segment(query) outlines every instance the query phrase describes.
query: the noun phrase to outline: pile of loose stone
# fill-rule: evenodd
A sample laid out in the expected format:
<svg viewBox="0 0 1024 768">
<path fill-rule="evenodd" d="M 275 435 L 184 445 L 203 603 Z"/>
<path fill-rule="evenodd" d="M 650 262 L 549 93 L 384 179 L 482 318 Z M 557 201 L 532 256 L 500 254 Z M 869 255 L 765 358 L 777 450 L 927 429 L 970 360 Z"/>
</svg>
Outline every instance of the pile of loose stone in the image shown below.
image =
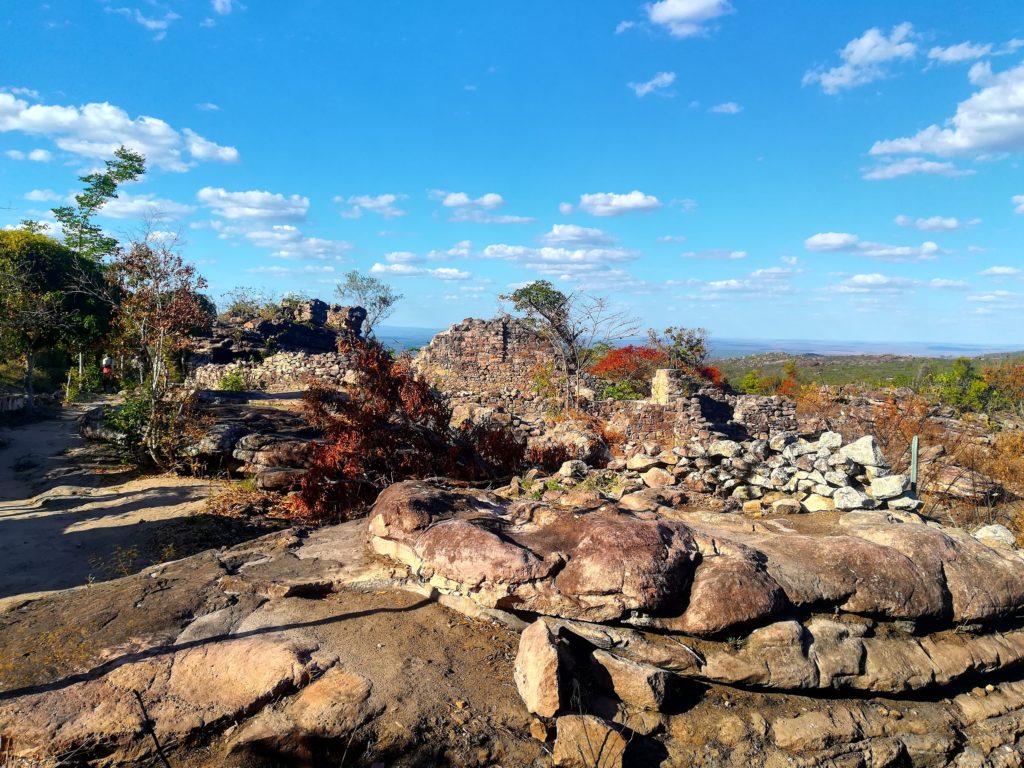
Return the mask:
<svg viewBox="0 0 1024 768">
<path fill-rule="evenodd" d="M 697 436 L 684 446 L 656 453 L 657 446 L 645 446 L 627 459 L 612 461 L 608 467 L 637 473 L 640 480 L 648 487 L 680 486 L 696 492 L 709 492 L 741 502 L 747 513 L 885 509 L 915 511 L 922 504 L 910 490 L 910 478 L 904 474 L 893 473 L 875 438 L 869 435 L 845 445 L 840 433 L 825 432 L 816 439 L 808 440 L 793 433 L 780 434 L 770 438 L 740 442 L 727 439 L 703 440 Z"/>
</svg>

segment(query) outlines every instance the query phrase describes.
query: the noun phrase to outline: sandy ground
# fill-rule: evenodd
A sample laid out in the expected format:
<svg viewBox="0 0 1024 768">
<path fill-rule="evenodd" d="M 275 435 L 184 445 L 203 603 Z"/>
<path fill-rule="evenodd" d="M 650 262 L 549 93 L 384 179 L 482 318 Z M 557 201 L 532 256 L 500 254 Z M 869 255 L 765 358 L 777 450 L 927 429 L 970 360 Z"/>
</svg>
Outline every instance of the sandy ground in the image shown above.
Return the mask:
<svg viewBox="0 0 1024 768">
<path fill-rule="evenodd" d="M 120 466 L 115 458 L 87 445 L 78 435 L 75 420 L 81 409 L 66 409 L 59 417 L 0 431 L 0 610 L 29 596 L 132 573 L 145 564 L 142 550 L 151 540 L 156 528 L 170 520 L 193 516 L 201 511 L 204 500 L 221 484 L 169 475 L 135 477 L 131 468 Z"/>
</svg>

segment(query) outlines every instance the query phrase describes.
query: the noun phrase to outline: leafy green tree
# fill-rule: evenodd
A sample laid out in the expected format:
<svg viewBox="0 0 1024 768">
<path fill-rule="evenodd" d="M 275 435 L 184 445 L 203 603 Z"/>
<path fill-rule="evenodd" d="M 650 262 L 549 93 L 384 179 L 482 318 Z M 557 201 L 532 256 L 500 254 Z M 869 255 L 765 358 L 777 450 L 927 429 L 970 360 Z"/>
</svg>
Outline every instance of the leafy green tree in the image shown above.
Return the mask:
<svg viewBox="0 0 1024 768">
<path fill-rule="evenodd" d="M 94 285 L 102 285 L 103 280 L 100 266 L 80 256 L 71 249 L 51 238 L 25 230 L 0 232 L 0 351 L 26 359 L 25 386 L 31 408 L 34 400 L 34 371 L 37 355 L 47 349 L 77 347 L 102 335 L 110 323 L 111 305 L 97 297 L 92 291 L 81 289 L 79 278 L 84 277 Z"/>
<path fill-rule="evenodd" d="M 403 294 L 398 294 L 387 284 L 375 277 L 361 274 L 356 269 L 345 274 L 345 281 L 336 285 L 335 294 L 339 299 L 363 307 L 367 313 L 364 323 L 364 331 L 367 336 L 372 336 L 374 327 L 393 313 L 395 305 L 403 298 Z"/>
<path fill-rule="evenodd" d="M 105 170 L 80 177 L 85 186 L 82 192 L 75 196 L 75 205 L 62 206 L 51 209 L 61 227 L 65 244 L 80 256 L 97 262 L 115 253 L 118 247 L 118 241 L 104 233 L 102 229 L 94 223 L 93 217 L 108 201 L 117 197 L 117 189 L 123 183 L 133 181 L 145 174 L 145 158 L 140 154 L 121 146 L 114 153 L 114 159 L 105 162 Z"/>
<path fill-rule="evenodd" d="M 665 329 L 662 335 L 652 329 L 648 329 L 648 342 L 650 346 L 663 352 L 668 360 L 668 364 L 671 368 L 698 370 L 706 366 L 709 355 L 709 350 L 706 330 L 702 328 L 689 328 L 672 326 Z"/>
<path fill-rule="evenodd" d="M 968 358 L 961 357 L 955 360 L 950 371 L 933 376 L 933 394 L 940 402 L 953 408 L 958 411 L 984 411 L 992 394 L 991 388 L 982 375 Z"/>
</svg>

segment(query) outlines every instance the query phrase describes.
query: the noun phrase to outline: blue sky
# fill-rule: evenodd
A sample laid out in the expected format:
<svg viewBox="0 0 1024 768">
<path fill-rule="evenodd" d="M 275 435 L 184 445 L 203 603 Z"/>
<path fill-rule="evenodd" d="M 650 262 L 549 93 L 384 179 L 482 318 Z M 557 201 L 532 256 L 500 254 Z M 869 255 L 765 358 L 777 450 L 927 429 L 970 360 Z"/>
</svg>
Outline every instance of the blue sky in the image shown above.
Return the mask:
<svg viewBox="0 0 1024 768">
<path fill-rule="evenodd" d="M 943 341 L 1024 345 L 1024 8 L 1018 0 L 975 2 L 668 0 L 646 4 L 605 0 L 488 2 L 181 0 L 21 0 L 5 3 L 0 26 L 0 226 L 40 217 L 77 187 L 77 180 L 122 142 L 147 154 L 151 173 L 126 189 L 101 222 L 114 234 L 129 234 L 147 214 L 159 232 L 176 232 L 218 295 L 240 284 L 323 296 L 350 268 L 377 275 L 406 295 L 391 323 L 432 327 L 498 311 L 497 295 L 534 278 L 605 296 L 651 325 L 701 325 L 722 337 Z"/>
</svg>

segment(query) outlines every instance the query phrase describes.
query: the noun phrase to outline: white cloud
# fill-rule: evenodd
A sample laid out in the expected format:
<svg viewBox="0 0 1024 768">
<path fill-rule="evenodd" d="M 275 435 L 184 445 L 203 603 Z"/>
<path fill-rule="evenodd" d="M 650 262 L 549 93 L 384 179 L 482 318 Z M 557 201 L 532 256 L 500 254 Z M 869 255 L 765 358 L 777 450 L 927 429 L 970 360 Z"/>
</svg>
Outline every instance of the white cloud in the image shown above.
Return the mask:
<svg viewBox="0 0 1024 768">
<path fill-rule="evenodd" d="M 966 290 L 970 288 L 967 282 L 960 280 L 941 278 L 933 278 L 927 283 L 930 288 L 941 290 Z"/>
<path fill-rule="evenodd" d="M 907 292 L 918 285 L 916 281 L 906 278 L 889 276 L 878 273 L 853 275 L 830 289 L 835 293 L 856 294 L 898 294 Z"/>
<path fill-rule="evenodd" d="M 398 208 L 394 203 L 406 199 L 407 195 L 395 194 L 381 194 L 376 196 L 370 195 L 357 195 L 346 198 L 342 196 L 334 196 L 333 202 L 351 206 L 348 210 L 342 211 L 341 216 L 345 218 L 354 219 L 360 218 L 364 212 L 370 212 L 387 219 L 397 218 L 407 215 L 407 211 Z"/>
<path fill-rule="evenodd" d="M 778 267 L 757 269 L 742 278 L 731 278 L 707 281 L 689 279 L 680 281 L 672 280 L 666 281 L 665 285 L 670 287 L 683 286 L 698 288 L 699 292 L 680 297 L 690 301 L 706 302 L 727 299 L 734 299 L 739 296 L 780 296 L 793 293 L 792 278 L 796 274 L 794 270 Z"/>
<path fill-rule="evenodd" d="M 1001 303 L 1012 302 L 1022 297 L 1022 294 L 1004 290 L 998 290 L 985 293 L 979 293 L 968 295 L 967 300 L 972 302 L 987 303 Z"/>
<path fill-rule="evenodd" d="M 678 243 L 685 242 L 687 238 L 685 236 L 677 235 L 665 235 L 657 237 L 657 242 L 662 243 Z"/>
<path fill-rule="evenodd" d="M 269 228 L 246 232 L 245 236 L 254 246 L 272 249 L 271 256 L 275 258 L 294 260 L 343 261 L 346 255 L 353 247 L 351 243 L 345 241 L 306 237 L 297 227 L 290 225 L 275 225 Z"/>
<path fill-rule="evenodd" d="M 675 82 L 677 75 L 673 72 L 659 72 L 651 79 L 642 83 L 628 82 L 627 86 L 634 91 L 637 97 L 643 97 L 651 93 L 661 89 L 667 88 Z"/>
<path fill-rule="evenodd" d="M 109 159 L 120 145 L 124 145 L 143 154 L 151 165 L 170 171 L 185 171 L 201 160 L 236 161 L 239 153 L 232 147 L 222 147 L 185 128 L 185 137 L 163 120 L 143 115 L 132 119 L 125 110 L 108 103 L 90 103 L 79 107 L 54 105 L 32 104 L 6 93 L 0 93 L 0 133 L 14 131 L 36 136 L 50 136 L 61 150 L 93 159 Z"/>
<path fill-rule="evenodd" d="M 211 7 L 214 13 L 221 15 L 230 15 L 235 8 L 235 0 L 211 0 Z M 237 7 L 241 7 L 239 3 Z"/>
<path fill-rule="evenodd" d="M 748 255 L 747 251 L 736 250 L 730 251 L 722 249 L 708 249 L 700 251 L 690 251 L 682 253 L 682 258 L 686 259 L 705 260 L 740 260 L 745 259 Z"/>
<path fill-rule="evenodd" d="M 870 149 L 871 155 L 910 154 L 930 154 L 943 157 L 960 156 L 975 156 L 995 153 L 1024 151 L 1024 63 L 1015 68 L 983 78 L 988 85 L 958 104 L 955 115 L 947 120 L 943 126 L 932 125 L 909 137 L 878 141 Z M 974 78 L 979 77 L 973 67 Z"/>
<path fill-rule="evenodd" d="M 830 69 L 820 68 L 806 72 L 802 81 L 803 85 L 818 83 L 825 93 L 832 95 L 844 90 L 879 80 L 887 76 L 888 70 L 885 65 L 890 62 L 914 58 L 917 52 L 913 27 L 908 21 L 893 27 L 888 37 L 879 28 L 871 28 L 861 36 L 852 40 L 839 52 L 841 64 Z"/>
<path fill-rule="evenodd" d="M 585 276 L 608 271 L 609 265 L 635 260 L 638 256 L 637 252 L 621 248 L 570 248 L 547 246 L 537 248 L 503 244 L 494 244 L 485 247 L 479 256 L 486 259 L 501 259 L 514 262 L 545 276 L 568 280 L 578 280 Z"/>
<path fill-rule="evenodd" d="M 450 221 L 456 222 L 489 223 L 528 223 L 534 220 L 530 217 L 495 213 L 494 211 L 503 206 L 505 202 L 501 195 L 491 192 L 474 199 L 464 192 L 449 192 L 437 189 L 428 190 L 428 198 L 440 201 L 444 207 L 454 209 Z"/>
<path fill-rule="evenodd" d="M 930 49 L 927 55 L 929 59 L 942 64 L 957 63 L 976 60 L 990 54 L 993 48 L 992 44 L 976 44 L 969 42 L 965 42 L 946 47 L 934 47 Z"/>
<path fill-rule="evenodd" d="M 188 151 L 198 161 L 215 161 L 229 163 L 236 163 L 239 159 L 239 152 L 235 147 L 219 145 L 202 137 L 186 127 L 183 131 Z"/>
<path fill-rule="evenodd" d="M 666 28 L 672 36 L 683 38 L 702 34 L 705 30 L 707 22 L 732 12 L 732 7 L 727 0 L 662 0 L 647 6 L 648 17 L 651 22 Z"/>
<path fill-rule="evenodd" d="M 427 258 L 431 260 L 440 260 L 456 258 L 467 258 L 471 255 L 472 243 L 468 240 L 464 240 L 455 244 L 452 248 L 445 250 L 432 250 L 427 253 Z"/>
<path fill-rule="evenodd" d="M 914 219 L 906 215 L 901 214 L 894 218 L 894 223 L 902 227 L 912 227 L 924 231 L 953 231 L 980 224 L 981 220 L 977 218 L 963 221 L 955 217 L 934 216 Z"/>
<path fill-rule="evenodd" d="M 420 261 L 420 257 L 415 253 L 407 251 L 398 251 L 385 254 L 384 259 L 390 263 L 412 263 Z"/>
<path fill-rule="evenodd" d="M 160 198 L 153 194 L 131 194 L 121 190 L 116 198 L 111 199 L 100 209 L 99 214 L 105 217 L 119 219 L 148 219 L 156 221 L 175 219 L 193 212 L 196 207 L 167 199 Z"/>
<path fill-rule="evenodd" d="M 940 162 L 918 157 L 908 157 L 899 160 L 887 161 L 863 171 L 862 178 L 866 180 L 888 180 L 909 175 L 940 175 L 950 177 L 958 177 L 974 175 L 976 171 L 969 169 L 960 169 L 951 162 Z"/>
<path fill-rule="evenodd" d="M 637 22 L 625 20 L 618 23 L 615 29 L 615 34 L 621 34 L 626 31 L 635 27 Z"/>
<path fill-rule="evenodd" d="M 8 157 L 15 160 L 27 160 L 37 162 L 49 162 L 54 157 L 50 151 L 40 148 L 36 148 L 27 153 L 17 150 L 7 150 L 4 154 Z"/>
<path fill-rule="evenodd" d="M 472 273 L 452 268 L 433 268 L 419 267 L 401 263 L 385 264 L 375 263 L 370 270 L 371 274 L 404 277 L 431 277 L 445 281 L 453 281 L 471 279 Z"/>
<path fill-rule="evenodd" d="M 638 211 L 643 212 L 652 211 L 662 207 L 661 201 L 656 196 L 644 194 L 639 189 L 625 194 L 611 193 L 590 193 L 581 195 L 578 207 L 583 211 L 592 215 L 600 217 L 617 216 L 625 213 Z"/>
<path fill-rule="evenodd" d="M 992 266 L 978 273 L 983 276 L 994 277 L 1014 277 L 1024 274 L 1021 269 L 1015 267 L 1005 266 Z"/>
<path fill-rule="evenodd" d="M 799 258 L 794 256 L 784 256 L 786 255 L 780 257 L 780 261 L 788 265 L 793 266 L 797 265 L 799 262 Z"/>
<path fill-rule="evenodd" d="M 180 15 L 168 9 L 161 17 L 147 16 L 137 8 L 104 6 L 107 12 L 125 16 L 149 31 L 155 33 L 154 40 L 161 41 L 166 37 L 167 31 L 173 22 L 181 19 Z"/>
<path fill-rule="evenodd" d="M 1018 214 L 1024 214 L 1024 194 L 1020 195 L 1016 195 L 1011 198 L 1011 203 L 1015 205 L 1014 211 Z"/>
<path fill-rule="evenodd" d="M 23 196 L 25 200 L 36 202 L 59 202 L 65 199 L 63 196 L 51 189 L 35 189 L 30 191 Z"/>
<path fill-rule="evenodd" d="M 886 261 L 899 262 L 933 260 L 941 250 L 935 242 L 927 241 L 918 246 L 899 246 L 861 240 L 857 235 L 849 233 L 826 232 L 816 234 L 806 239 L 804 245 L 809 252 L 832 253 L 845 252 Z"/>
<path fill-rule="evenodd" d="M 215 103 L 208 102 L 197 103 L 196 108 L 202 111 L 220 111 L 220 106 Z"/>
<path fill-rule="evenodd" d="M 563 202 L 558 205 L 559 212 L 563 215 L 568 215 L 572 214 L 574 210 L 574 207 L 571 203 Z"/>
<path fill-rule="evenodd" d="M 256 221 L 265 220 L 304 220 L 309 209 L 309 199 L 299 195 L 285 196 L 281 194 L 255 190 L 236 192 L 229 192 L 222 188 L 204 187 L 197 194 L 197 198 L 201 204 L 209 208 L 217 215 L 227 219 Z"/>
<path fill-rule="evenodd" d="M 555 224 L 550 231 L 542 235 L 539 239 L 546 245 L 608 245 L 616 242 L 616 238 L 600 229 L 584 227 L 570 224 L 563 225 Z"/>
<path fill-rule="evenodd" d="M 743 107 L 735 102 L 726 102 L 714 106 L 710 108 L 710 111 L 714 113 L 735 115 L 740 113 Z"/>
<path fill-rule="evenodd" d="M 271 266 L 262 266 L 245 269 L 247 273 L 266 274 L 282 277 L 313 274 L 330 274 L 335 272 L 334 266 L 322 266 L 308 265 L 301 267 L 287 267 L 275 265 Z"/>
</svg>

